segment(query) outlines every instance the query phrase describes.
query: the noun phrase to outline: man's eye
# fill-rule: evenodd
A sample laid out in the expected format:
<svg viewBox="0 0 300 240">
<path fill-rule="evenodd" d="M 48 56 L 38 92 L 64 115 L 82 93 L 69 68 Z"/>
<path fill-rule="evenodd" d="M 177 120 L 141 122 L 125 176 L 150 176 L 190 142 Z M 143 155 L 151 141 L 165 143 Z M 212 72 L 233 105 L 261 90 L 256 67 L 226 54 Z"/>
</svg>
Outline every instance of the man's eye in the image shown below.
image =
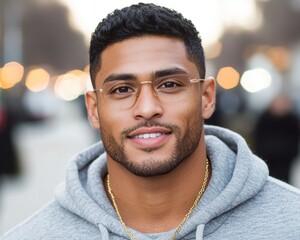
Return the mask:
<svg viewBox="0 0 300 240">
<path fill-rule="evenodd" d="M 112 89 L 111 94 L 129 94 L 134 92 L 135 91 L 131 88 L 127 86 L 122 86 L 118 87 L 114 87 L 116 88 Z"/>
<path fill-rule="evenodd" d="M 165 83 L 161 84 L 159 88 L 167 89 L 171 89 L 176 88 L 181 86 L 179 83 L 175 82 L 167 81 L 169 82 L 163 82 Z"/>
</svg>

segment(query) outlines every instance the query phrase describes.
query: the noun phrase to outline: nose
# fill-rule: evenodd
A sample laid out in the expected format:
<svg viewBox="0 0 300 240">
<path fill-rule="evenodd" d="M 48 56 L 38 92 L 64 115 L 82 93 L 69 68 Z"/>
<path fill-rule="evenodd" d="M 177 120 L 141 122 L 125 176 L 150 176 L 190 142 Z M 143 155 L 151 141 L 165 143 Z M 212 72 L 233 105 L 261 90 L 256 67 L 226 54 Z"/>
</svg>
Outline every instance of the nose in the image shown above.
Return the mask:
<svg viewBox="0 0 300 240">
<path fill-rule="evenodd" d="M 151 82 L 145 82 L 145 83 L 141 85 L 140 93 L 139 94 L 135 103 L 133 111 L 134 117 L 137 119 L 143 119 L 148 120 L 162 116 L 163 112 L 163 108 L 158 98 L 157 97 L 155 92 L 152 86 Z"/>
</svg>

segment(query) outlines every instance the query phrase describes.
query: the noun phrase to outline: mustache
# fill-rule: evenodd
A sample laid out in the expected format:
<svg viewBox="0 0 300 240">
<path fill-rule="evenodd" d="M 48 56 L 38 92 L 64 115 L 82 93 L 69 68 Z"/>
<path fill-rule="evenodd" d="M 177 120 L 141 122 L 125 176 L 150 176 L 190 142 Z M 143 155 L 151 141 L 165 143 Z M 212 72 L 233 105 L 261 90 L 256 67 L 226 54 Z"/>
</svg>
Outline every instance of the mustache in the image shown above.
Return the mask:
<svg viewBox="0 0 300 240">
<path fill-rule="evenodd" d="M 147 127 L 162 127 L 167 129 L 171 131 L 172 132 L 179 133 L 180 131 L 179 127 L 177 125 L 165 123 L 161 123 L 156 121 L 146 121 L 148 122 L 144 122 L 140 123 L 133 127 L 124 129 L 121 133 L 121 136 L 122 140 L 126 139 L 129 134 L 134 131 L 140 128 Z"/>
</svg>

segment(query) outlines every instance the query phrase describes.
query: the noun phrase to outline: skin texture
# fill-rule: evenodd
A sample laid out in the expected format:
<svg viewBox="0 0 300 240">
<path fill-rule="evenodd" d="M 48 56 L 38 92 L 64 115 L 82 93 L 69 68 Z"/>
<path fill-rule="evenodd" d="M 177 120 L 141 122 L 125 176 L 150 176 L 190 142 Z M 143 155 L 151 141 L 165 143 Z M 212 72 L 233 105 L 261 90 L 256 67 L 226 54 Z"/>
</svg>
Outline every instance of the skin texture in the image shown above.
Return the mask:
<svg viewBox="0 0 300 240">
<path fill-rule="evenodd" d="M 160 232 L 169 230 L 177 227 L 191 206 L 201 186 L 204 177 L 206 153 L 203 129 L 203 120 L 209 118 L 213 112 L 215 103 L 215 80 L 209 79 L 202 83 L 193 84 L 191 92 L 188 99 L 172 104 L 162 104 L 153 93 L 151 85 L 147 84 L 143 85 L 141 92 L 134 106 L 128 109 L 117 110 L 110 108 L 101 95 L 90 91 L 86 95 L 86 103 L 90 122 L 93 127 L 100 130 L 107 153 L 108 170 L 112 188 L 122 216 L 127 226 L 134 228 L 142 232 Z M 196 65 L 188 59 L 184 45 L 181 41 L 171 38 L 155 36 L 144 36 L 127 39 L 111 45 L 104 50 L 101 56 L 102 65 L 96 77 L 96 88 L 102 88 L 104 80 L 120 74 L 126 74 L 141 82 L 153 80 L 157 72 L 170 69 L 176 69 L 185 72 L 192 78 L 200 78 Z M 159 137 L 148 139 L 134 139 L 133 136 L 144 133 L 162 133 Z"/>
</svg>

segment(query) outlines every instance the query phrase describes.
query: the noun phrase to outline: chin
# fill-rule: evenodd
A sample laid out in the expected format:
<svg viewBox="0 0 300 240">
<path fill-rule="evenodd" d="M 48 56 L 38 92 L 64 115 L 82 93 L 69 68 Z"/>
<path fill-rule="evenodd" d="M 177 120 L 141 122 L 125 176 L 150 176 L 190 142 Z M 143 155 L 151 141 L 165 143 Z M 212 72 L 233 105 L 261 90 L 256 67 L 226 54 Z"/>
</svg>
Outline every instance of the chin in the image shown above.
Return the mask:
<svg viewBox="0 0 300 240">
<path fill-rule="evenodd" d="M 137 162 L 125 161 L 121 163 L 127 170 L 138 176 L 145 177 L 152 177 L 164 175 L 169 173 L 177 167 L 182 161 L 182 159 L 178 159 L 170 157 L 168 158 L 170 159 L 159 160 L 153 157 L 153 156 L 146 159 L 145 159 L 141 162 L 135 163 Z"/>
</svg>

